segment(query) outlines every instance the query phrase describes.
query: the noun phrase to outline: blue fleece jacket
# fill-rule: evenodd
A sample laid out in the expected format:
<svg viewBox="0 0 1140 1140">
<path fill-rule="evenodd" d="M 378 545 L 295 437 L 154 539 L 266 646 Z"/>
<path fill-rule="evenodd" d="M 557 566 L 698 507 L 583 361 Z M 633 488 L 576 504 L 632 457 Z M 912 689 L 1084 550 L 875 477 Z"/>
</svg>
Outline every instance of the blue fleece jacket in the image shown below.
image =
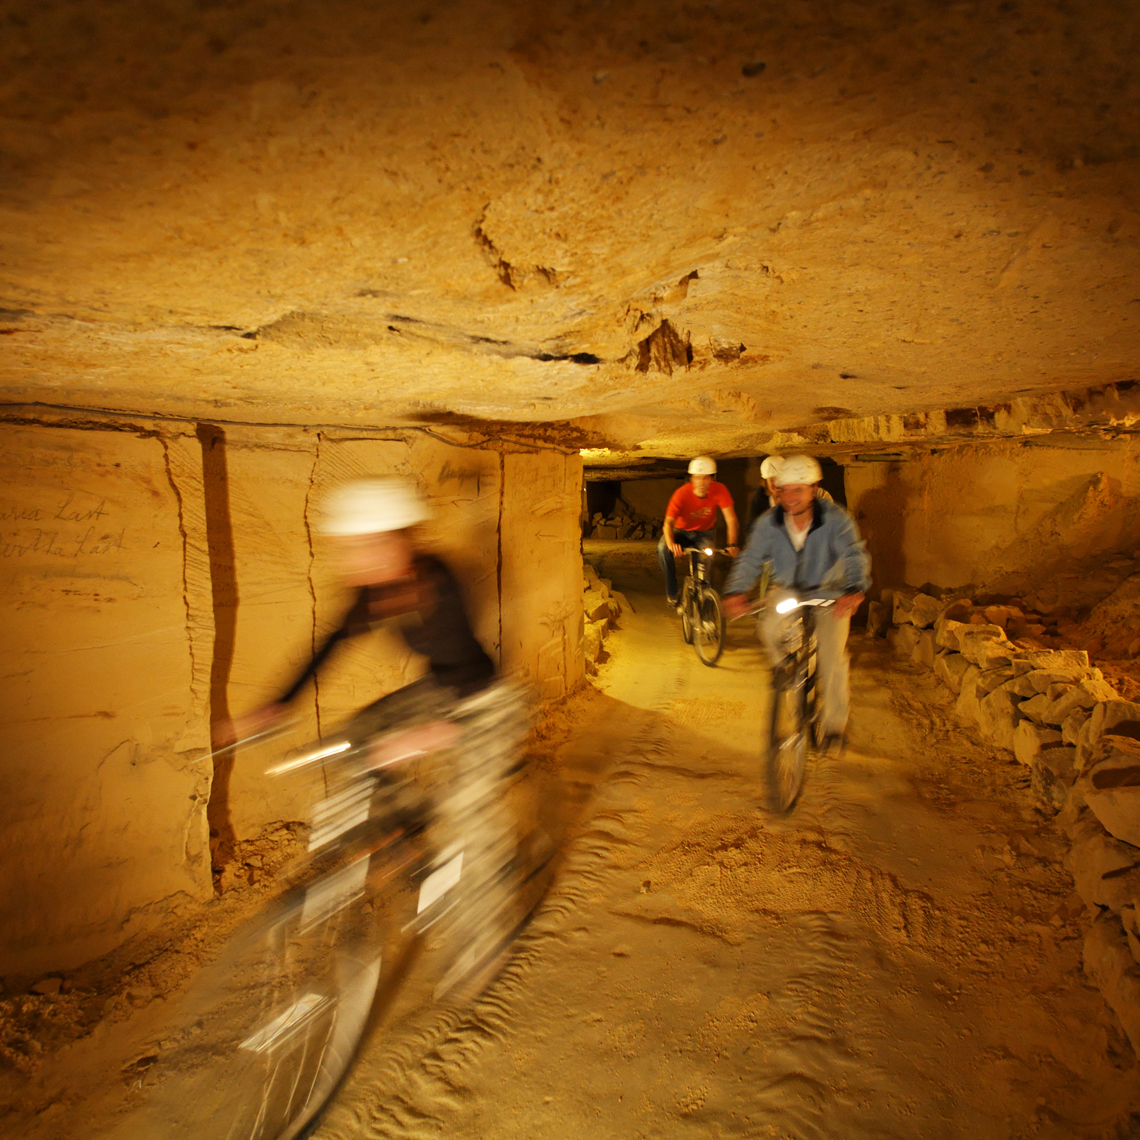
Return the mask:
<svg viewBox="0 0 1140 1140">
<path fill-rule="evenodd" d="M 756 581 L 765 563 L 772 563 L 772 579 L 776 585 L 806 594 L 828 597 L 866 591 L 870 585 L 870 558 L 854 520 L 848 512 L 833 502 L 817 499 L 813 503 L 814 516 L 802 551 L 796 552 L 786 528 L 783 508 L 778 506 L 759 517 L 752 526 L 745 547 L 735 561 L 725 584 L 724 594 L 747 593 Z"/>
</svg>

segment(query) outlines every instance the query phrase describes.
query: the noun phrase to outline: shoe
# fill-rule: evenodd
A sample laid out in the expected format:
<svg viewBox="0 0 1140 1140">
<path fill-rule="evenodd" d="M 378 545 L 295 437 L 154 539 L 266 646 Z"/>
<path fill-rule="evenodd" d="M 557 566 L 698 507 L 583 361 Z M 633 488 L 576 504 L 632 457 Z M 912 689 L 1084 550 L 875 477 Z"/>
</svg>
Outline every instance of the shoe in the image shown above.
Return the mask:
<svg viewBox="0 0 1140 1140">
<path fill-rule="evenodd" d="M 675 597 L 670 597 L 667 600 L 669 607 L 680 612 L 680 599 Z"/>
</svg>

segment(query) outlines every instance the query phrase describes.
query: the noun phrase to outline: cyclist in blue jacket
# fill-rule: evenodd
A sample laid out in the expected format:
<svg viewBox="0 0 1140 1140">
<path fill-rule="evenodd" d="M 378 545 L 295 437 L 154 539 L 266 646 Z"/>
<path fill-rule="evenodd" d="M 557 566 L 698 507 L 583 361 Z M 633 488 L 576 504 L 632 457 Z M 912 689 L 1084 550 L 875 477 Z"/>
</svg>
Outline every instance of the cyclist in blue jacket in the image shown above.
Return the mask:
<svg viewBox="0 0 1140 1140">
<path fill-rule="evenodd" d="M 851 616 L 858 609 L 870 584 L 870 558 L 853 518 L 843 507 L 815 495 L 823 474 L 817 460 L 806 455 L 787 457 L 775 476 L 778 505 L 753 523 L 745 548 L 736 560 L 725 584 L 724 608 L 728 617 L 740 617 L 749 609 L 745 596 L 757 579 L 765 563 L 771 563 L 772 585 L 808 596 L 837 598 L 836 605 L 819 614 L 816 628 L 823 742 L 825 748 L 842 738 L 849 714 L 849 664 L 846 646 Z M 762 638 L 774 660 L 780 658 L 781 628 L 792 618 L 779 616 L 770 606 L 762 623 Z"/>
</svg>

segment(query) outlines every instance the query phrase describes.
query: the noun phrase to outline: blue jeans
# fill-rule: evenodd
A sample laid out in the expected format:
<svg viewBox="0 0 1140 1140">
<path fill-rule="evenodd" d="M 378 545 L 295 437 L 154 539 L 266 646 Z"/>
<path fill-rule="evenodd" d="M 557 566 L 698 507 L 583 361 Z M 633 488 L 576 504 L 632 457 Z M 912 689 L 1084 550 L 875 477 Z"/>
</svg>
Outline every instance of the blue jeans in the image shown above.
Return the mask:
<svg viewBox="0 0 1140 1140">
<path fill-rule="evenodd" d="M 657 558 L 665 576 L 668 598 L 672 603 L 677 600 L 679 590 L 673 553 L 669 550 L 664 533 L 657 546 Z M 674 540 L 683 550 L 714 545 L 715 529 L 697 532 L 675 529 L 673 533 Z"/>
</svg>

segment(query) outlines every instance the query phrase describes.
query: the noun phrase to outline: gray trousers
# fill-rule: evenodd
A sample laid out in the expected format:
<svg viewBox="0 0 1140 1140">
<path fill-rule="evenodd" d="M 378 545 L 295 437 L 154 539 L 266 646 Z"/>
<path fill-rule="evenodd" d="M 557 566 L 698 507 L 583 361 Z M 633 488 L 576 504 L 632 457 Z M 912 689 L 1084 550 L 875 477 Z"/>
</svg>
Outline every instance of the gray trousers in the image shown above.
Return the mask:
<svg viewBox="0 0 1140 1140">
<path fill-rule="evenodd" d="M 815 627 L 817 646 L 817 681 L 820 704 L 820 730 L 825 734 L 840 734 L 844 732 L 849 715 L 849 658 L 846 647 L 849 631 L 850 617 L 836 618 L 831 608 L 815 613 Z M 776 613 L 773 603 L 766 605 L 760 619 L 759 635 L 774 665 L 781 662 L 788 653 L 796 647 L 793 643 L 796 632 L 800 627 L 795 614 L 781 615 Z"/>
</svg>

